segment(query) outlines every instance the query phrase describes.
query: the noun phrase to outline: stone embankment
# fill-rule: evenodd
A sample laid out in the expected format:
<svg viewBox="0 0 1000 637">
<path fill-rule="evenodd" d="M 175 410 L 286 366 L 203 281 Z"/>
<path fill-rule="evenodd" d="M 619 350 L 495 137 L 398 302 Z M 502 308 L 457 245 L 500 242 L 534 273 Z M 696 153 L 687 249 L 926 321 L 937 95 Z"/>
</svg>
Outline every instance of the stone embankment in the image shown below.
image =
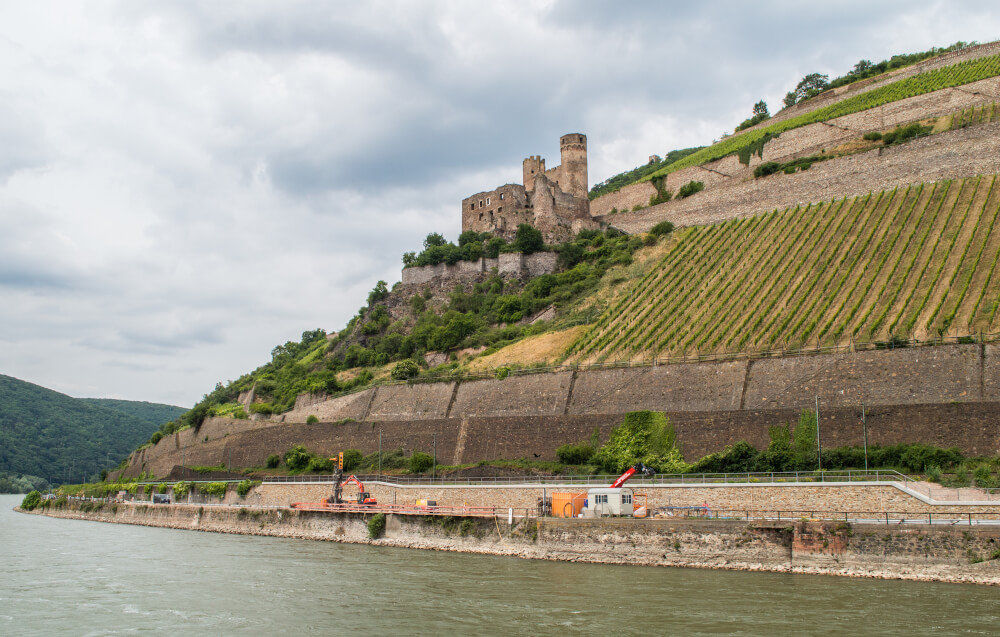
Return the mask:
<svg viewBox="0 0 1000 637">
<path fill-rule="evenodd" d="M 768 426 L 798 422 L 800 410 L 811 409 L 819 398 L 823 445 L 837 446 L 863 443 L 866 425 L 869 445 L 915 442 L 958 447 L 970 455 L 992 455 L 1000 451 L 996 414 L 1000 411 L 1000 345 L 968 344 L 768 359 L 572 371 L 476 381 L 389 385 L 335 398 L 320 396 L 301 400 L 295 410 L 275 420 L 208 419 L 200 428 L 181 431 L 133 454 L 124 476 L 134 477 L 143 472 L 166 477 L 175 466 L 262 466 L 270 454 L 280 454 L 301 443 L 317 454 L 334 454 L 350 447 L 367 454 L 382 450 L 433 451 L 444 465 L 522 457 L 554 460 L 559 445 L 587 440 L 596 427 L 604 439 L 627 411 L 646 409 L 668 413 L 689 462 L 742 439 L 762 448 L 768 444 Z M 316 415 L 320 423 L 306 424 L 309 415 Z M 861 404 L 866 405 L 866 421 L 861 420 Z"/>
<path fill-rule="evenodd" d="M 673 519 L 603 519 L 593 520 L 520 518 L 509 524 L 505 518 L 454 519 L 389 515 L 383 539 L 369 540 L 366 515 L 228 506 L 204 507 L 190 505 L 104 504 L 84 512 L 77 503 L 43 513 L 54 517 L 226 533 L 319 540 L 577 562 L 654 566 L 674 566 L 1000 585 L 1000 560 L 990 559 L 1000 542 L 1000 527 L 975 526 L 966 528 L 919 525 L 900 526 L 799 521 L 761 522 Z"/>
</svg>

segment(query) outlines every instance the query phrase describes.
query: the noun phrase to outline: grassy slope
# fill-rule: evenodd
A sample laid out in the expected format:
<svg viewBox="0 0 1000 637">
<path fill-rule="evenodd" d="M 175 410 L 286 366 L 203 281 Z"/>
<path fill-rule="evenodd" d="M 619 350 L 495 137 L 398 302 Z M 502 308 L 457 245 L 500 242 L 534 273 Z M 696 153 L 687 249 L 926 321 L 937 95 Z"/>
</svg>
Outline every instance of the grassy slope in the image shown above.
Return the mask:
<svg viewBox="0 0 1000 637">
<path fill-rule="evenodd" d="M 600 360 L 641 356 L 746 351 L 884 340 L 892 337 L 926 339 L 942 335 L 963 335 L 1000 330 L 1000 279 L 995 273 L 1000 254 L 1000 182 L 992 175 L 948 182 L 931 183 L 849 199 L 808 205 L 711 226 L 685 228 L 672 238 L 669 252 L 570 347 L 573 359 Z"/>
</svg>

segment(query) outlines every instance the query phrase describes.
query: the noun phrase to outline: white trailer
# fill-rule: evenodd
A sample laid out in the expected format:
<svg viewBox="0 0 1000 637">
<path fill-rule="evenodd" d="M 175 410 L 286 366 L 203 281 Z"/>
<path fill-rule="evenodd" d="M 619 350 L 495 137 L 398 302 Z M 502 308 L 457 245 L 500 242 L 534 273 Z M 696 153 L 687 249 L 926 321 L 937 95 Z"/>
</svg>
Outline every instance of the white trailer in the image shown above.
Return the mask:
<svg viewBox="0 0 1000 637">
<path fill-rule="evenodd" d="M 588 490 L 587 505 L 583 512 L 583 517 L 624 516 L 634 516 L 634 506 L 633 489 L 624 487 L 613 488 L 607 487 L 593 488 Z"/>
</svg>

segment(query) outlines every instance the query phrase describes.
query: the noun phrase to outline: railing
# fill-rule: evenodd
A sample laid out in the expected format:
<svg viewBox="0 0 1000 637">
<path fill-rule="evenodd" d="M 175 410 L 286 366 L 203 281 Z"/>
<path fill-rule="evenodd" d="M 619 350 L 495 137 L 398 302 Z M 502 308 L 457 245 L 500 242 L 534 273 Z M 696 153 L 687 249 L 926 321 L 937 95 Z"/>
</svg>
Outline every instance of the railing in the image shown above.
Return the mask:
<svg viewBox="0 0 1000 637">
<path fill-rule="evenodd" d="M 531 518 L 538 517 L 537 509 L 521 507 L 515 508 L 488 506 L 426 506 L 391 504 L 383 504 L 367 505 L 350 503 L 328 504 L 320 502 L 299 502 L 291 504 L 291 508 L 298 510 L 333 513 L 359 513 L 374 514 L 381 513 L 405 515 L 471 517 L 507 518 L 509 516 L 516 518 Z"/>
<path fill-rule="evenodd" d="M 683 485 L 712 484 L 779 483 L 811 482 L 831 483 L 879 481 L 913 483 L 913 478 L 893 470 L 845 471 L 755 472 L 682 474 L 658 474 L 651 476 L 634 475 L 629 481 L 629 485 L 640 484 L 648 486 L 662 484 L 679 484 Z M 465 486 L 526 484 L 590 485 L 609 486 L 618 475 L 495 476 L 443 477 L 431 478 L 422 476 L 357 475 L 362 482 L 381 482 L 394 485 L 442 485 Z M 331 475 L 301 475 L 297 476 L 273 476 L 264 478 L 262 483 L 332 483 L 335 477 Z"/>
</svg>

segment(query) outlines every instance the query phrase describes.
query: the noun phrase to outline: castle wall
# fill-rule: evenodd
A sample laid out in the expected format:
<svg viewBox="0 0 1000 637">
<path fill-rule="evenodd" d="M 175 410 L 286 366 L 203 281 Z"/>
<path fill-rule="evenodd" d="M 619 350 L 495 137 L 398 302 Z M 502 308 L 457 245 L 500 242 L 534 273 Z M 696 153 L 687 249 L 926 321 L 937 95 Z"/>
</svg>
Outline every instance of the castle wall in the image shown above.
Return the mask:
<svg viewBox="0 0 1000 637">
<path fill-rule="evenodd" d="M 501 275 L 519 276 L 527 275 L 532 277 L 555 272 L 558 257 L 556 253 L 543 252 L 529 255 L 518 253 L 501 253 L 498 258 L 481 258 L 474 261 L 461 261 L 454 265 L 441 264 L 430 266 L 404 268 L 401 275 L 403 284 L 424 284 L 436 279 L 453 280 L 469 280 L 496 267 Z"/>
</svg>

